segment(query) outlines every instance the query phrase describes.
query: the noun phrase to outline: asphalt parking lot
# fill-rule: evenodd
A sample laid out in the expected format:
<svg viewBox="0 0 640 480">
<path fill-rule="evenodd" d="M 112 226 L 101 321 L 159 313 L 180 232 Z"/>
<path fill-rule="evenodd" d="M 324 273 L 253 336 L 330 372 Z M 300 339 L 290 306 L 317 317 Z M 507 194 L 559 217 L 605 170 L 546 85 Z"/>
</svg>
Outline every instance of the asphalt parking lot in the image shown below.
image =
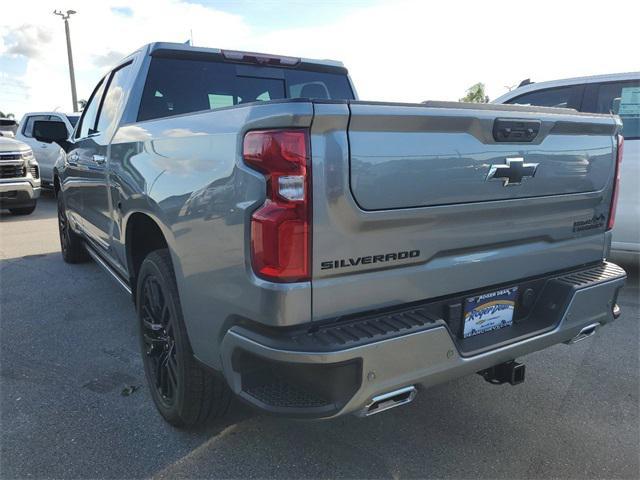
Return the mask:
<svg viewBox="0 0 640 480">
<path fill-rule="evenodd" d="M 31 217 L 14 217 L 3 211 L 0 215 L 0 477 L 5 478 L 206 478 L 282 478 L 638 478 L 640 472 L 639 371 L 639 307 L 638 272 L 633 272 L 619 299 L 624 316 L 595 336 L 573 346 L 559 345 L 523 358 L 527 365 L 527 381 L 518 387 L 489 385 L 476 375 L 422 391 L 413 404 L 365 419 L 348 417 L 326 422 L 305 423 L 261 415 L 239 404 L 224 425 L 209 425 L 194 433 L 181 432 L 165 424 L 155 410 L 146 389 L 138 348 L 134 310 L 128 296 L 94 264 L 66 265 L 59 254 L 54 198 L 44 197 Z"/>
</svg>

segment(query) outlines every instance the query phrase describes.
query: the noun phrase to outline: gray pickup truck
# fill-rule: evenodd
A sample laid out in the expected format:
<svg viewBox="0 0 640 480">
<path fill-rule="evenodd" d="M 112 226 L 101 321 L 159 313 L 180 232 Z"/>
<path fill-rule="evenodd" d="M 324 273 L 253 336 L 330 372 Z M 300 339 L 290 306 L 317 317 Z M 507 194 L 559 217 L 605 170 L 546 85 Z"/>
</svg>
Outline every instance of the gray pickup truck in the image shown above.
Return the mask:
<svg viewBox="0 0 640 480">
<path fill-rule="evenodd" d="M 138 315 L 143 362 L 152 397 L 163 418 L 175 425 L 189 427 L 225 412 L 232 393 L 263 411 L 303 418 L 328 418 L 350 413 L 369 415 L 411 402 L 420 388 L 476 372 L 492 383 L 521 383 L 525 372 L 519 357 L 555 344 L 580 341 L 620 315 L 616 297 L 627 276 L 621 268 L 606 261 L 610 244 L 620 156 L 620 119 L 611 115 L 585 114 L 566 109 L 436 102 L 415 105 L 358 101 L 345 67 L 332 62 L 157 43 L 142 47 L 105 76 L 94 90 L 70 141 L 65 126 L 52 121 L 35 121 L 34 134 L 40 141 L 58 142 L 67 154 L 54 171 L 63 259 L 71 264 L 92 257 L 132 296 Z"/>
</svg>

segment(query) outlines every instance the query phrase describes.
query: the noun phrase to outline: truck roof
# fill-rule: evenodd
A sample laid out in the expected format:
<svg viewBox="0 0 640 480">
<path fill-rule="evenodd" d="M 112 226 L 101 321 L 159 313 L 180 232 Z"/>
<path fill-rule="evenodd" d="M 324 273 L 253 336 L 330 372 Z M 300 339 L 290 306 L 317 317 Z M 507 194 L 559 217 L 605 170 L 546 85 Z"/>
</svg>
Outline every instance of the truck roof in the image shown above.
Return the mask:
<svg viewBox="0 0 640 480">
<path fill-rule="evenodd" d="M 30 111 L 25 113 L 24 116 L 41 115 L 63 115 L 68 117 L 79 116 L 81 115 L 81 112 L 74 112 L 58 111 L 49 110 L 45 111 Z"/>
<path fill-rule="evenodd" d="M 324 70 L 332 70 L 337 72 L 346 74 L 347 70 L 342 62 L 328 59 L 313 59 L 252 52 L 221 49 L 215 48 L 197 47 L 186 44 L 167 42 L 156 42 L 146 45 L 148 55 L 169 54 L 183 54 L 187 56 L 200 57 L 218 57 L 227 61 L 241 63 L 256 63 L 267 66 L 276 66 L 294 68 L 299 67 L 306 68 L 315 67 Z"/>
</svg>

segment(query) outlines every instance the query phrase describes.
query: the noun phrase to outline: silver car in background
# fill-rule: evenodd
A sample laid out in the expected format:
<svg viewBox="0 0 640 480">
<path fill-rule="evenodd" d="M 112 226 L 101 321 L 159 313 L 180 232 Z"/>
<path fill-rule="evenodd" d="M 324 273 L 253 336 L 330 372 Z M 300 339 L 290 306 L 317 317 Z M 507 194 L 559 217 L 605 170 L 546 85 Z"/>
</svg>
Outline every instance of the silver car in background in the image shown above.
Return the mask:
<svg viewBox="0 0 640 480">
<path fill-rule="evenodd" d="M 0 209 L 7 209 L 14 215 L 29 215 L 35 210 L 41 189 L 41 184 L 38 164 L 33 155 L 32 150 L 28 145 L 12 138 L 2 136 L 0 140 Z"/>
<path fill-rule="evenodd" d="M 43 187 L 53 188 L 53 167 L 58 159 L 63 153 L 62 149 L 56 144 L 49 144 L 36 140 L 33 136 L 33 125 L 35 121 L 42 120 L 60 121 L 66 125 L 69 136 L 71 136 L 80 114 L 67 114 L 59 112 L 31 112 L 24 115 L 20 123 L 20 126 L 16 133 L 16 139 L 25 143 L 31 147 L 41 170 L 41 178 Z"/>
<path fill-rule="evenodd" d="M 611 74 L 534 83 L 523 81 L 518 88 L 496 99 L 491 103 L 573 108 L 581 112 L 618 114 L 623 122 L 624 151 L 620 172 L 620 187 L 612 245 L 612 257 L 625 262 L 631 262 L 637 265 L 640 259 L 640 72 Z"/>
</svg>

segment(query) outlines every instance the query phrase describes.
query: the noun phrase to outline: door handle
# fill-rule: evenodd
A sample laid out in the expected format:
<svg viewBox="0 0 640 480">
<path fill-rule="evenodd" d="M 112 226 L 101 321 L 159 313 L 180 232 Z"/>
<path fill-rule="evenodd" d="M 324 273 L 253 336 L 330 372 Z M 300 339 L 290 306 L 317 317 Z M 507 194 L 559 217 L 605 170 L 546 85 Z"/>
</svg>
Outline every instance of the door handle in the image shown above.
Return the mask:
<svg viewBox="0 0 640 480">
<path fill-rule="evenodd" d="M 95 163 L 99 165 L 103 165 L 106 161 L 106 157 L 103 155 L 94 154 L 93 156 L 92 154 L 92 159 Z"/>
<path fill-rule="evenodd" d="M 66 157 L 67 158 L 67 162 L 69 165 L 76 166 L 79 158 L 78 154 L 74 152 Z"/>
<path fill-rule="evenodd" d="M 541 127 L 541 121 L 537 120 L 519 119 L 508 119 L 498 118 L 494 120 L 493 131 L 493 137 L 496 142 L 532 142 L 538 134 Z"/>
</svg>

